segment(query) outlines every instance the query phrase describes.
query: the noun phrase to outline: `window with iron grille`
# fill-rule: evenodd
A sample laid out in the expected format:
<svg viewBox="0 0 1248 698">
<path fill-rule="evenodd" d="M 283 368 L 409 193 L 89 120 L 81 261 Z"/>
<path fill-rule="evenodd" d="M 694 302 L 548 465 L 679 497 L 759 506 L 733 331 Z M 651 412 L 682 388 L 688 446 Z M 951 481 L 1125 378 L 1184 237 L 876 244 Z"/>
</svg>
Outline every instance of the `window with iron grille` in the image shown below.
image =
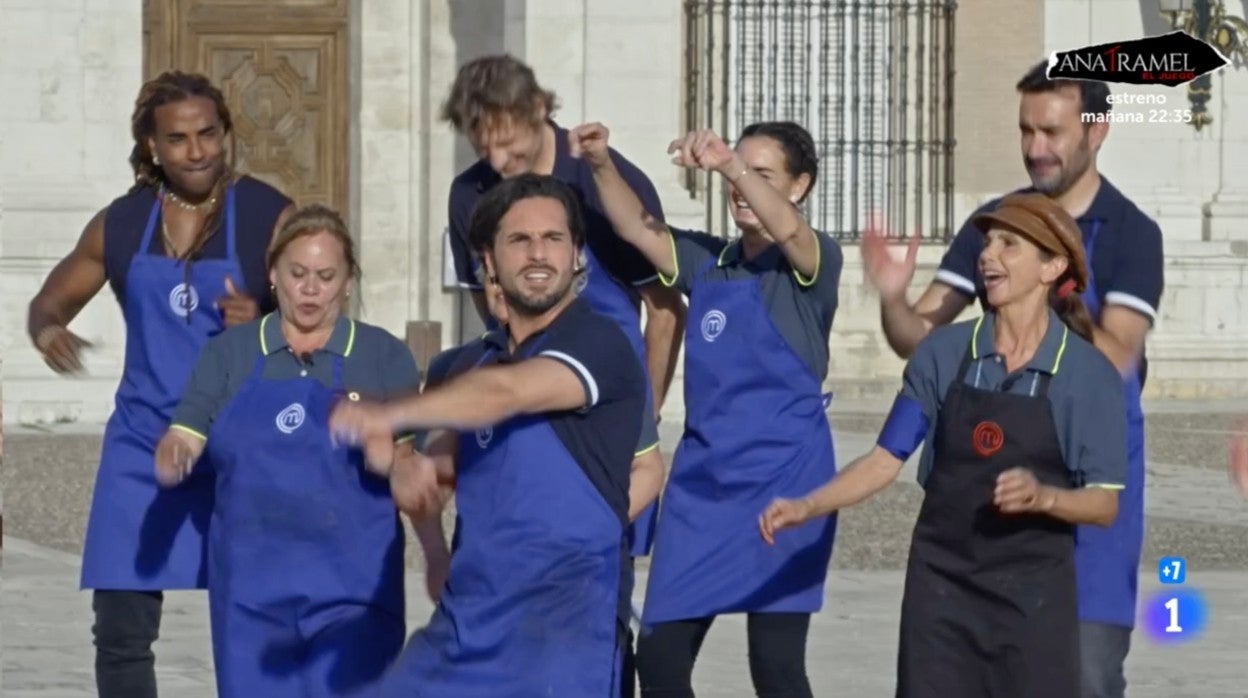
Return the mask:
<svg viewBox="0 0 1248 698">
<path fill-rule="evenodd" d="M 790 120 L 810 130 L 820 156 L 818 181 L 805 206 L 811 225 L 844 240 L 856 239 L 874 217 L 899 235 L 917 232 L 929 240 L 946 241 L 952 234 L 953 135 L 952 106 L 955 1 L 854 0 L 686 0 L 685 5 L 685 117 L 687 129 L 710 128 L 731 140 L 747 125 L 757 121 Z M 737 234 L 727 213 L 723 188 L 706 176 L 691 172 L 686 175 L 686 188 L 707 201 L 707 230 Z"/>
</svg>

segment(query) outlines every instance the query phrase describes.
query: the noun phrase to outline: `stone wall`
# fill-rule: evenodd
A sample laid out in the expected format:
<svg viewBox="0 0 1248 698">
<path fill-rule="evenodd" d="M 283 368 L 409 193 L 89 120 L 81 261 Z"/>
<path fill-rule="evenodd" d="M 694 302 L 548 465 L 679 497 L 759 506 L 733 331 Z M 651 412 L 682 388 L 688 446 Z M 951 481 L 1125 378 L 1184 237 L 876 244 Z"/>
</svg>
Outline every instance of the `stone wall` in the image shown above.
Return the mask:
<svg viewBox="0 0 1248 698">
<path fill-rule="evenodd" d="M 351 219 L 359 234 L 365 277 L 361 292 L 361 317 L 401 335 L 406 320 L 427 319 L 442 322 L 444 346 L 476 330 L 475 319 L 443 285 L 442 237 L 450 180 L 474 157 L 465 143 L 436 117 L 458 65 L 475 56 L 507 50 L 532 64 L 541 80 L 561 95 L 560 123 L 602 120 L 611 127 L 615 144 L 653 178 L 672 223 L 701 228 L 705 204 L 689 195 L 664 150 L 682 125 L 682 6 L 670 0 L 432 0 L 353 3 L 352 32 Z M 127 121 L 141 79 L 141 6 L 100 0 L 7 0 L 0 15 L 0 71 L 11 93 L 0 105 L 0 340 L 6 418 L 24 422 L 105 420 L 118 379 L 124 339 L 115 300 L 107 289 L 83 312 L 74 329 L 100 345 L 88 358 L 88 379 L 60 380 L 47 370 L 24 336 L 26 304 L 54 262 L 67 252 L 91 215 L 129 184 Z M 1103 172 L 1161 223 L 1165 234 L 1168 282 L 1158 325 L 1150 340 L 1150 396 L 1248 396 L 1248 363 L 1237 350 L 1248 343 L 1245 282 L 1248 254 L 1248 72 L 1228 68 L 1215 76 L 1211 109 L 1216 122 L 1201 132 L 1180 124 L 1114 124 L 1099 163 Z M 961 221 L 980 201 L 1026 182 L 1016 142 L 1014 80 L 1045 52 L 1166 30 L 1149 0 L 978 0 L 959 6 L 956 99 L 956 213 Z M 887 348 L 879 328 L 877 300 L 863 287 L 857 247 L 848 246 L 828 384 L 842 397 L 887 395 L 896 389 L 902 364 Z M 914 292 L 926 284 L 942 250 L 925 246 Z M 1170 107 L 1186 107 L 1186 88 L 1141 88 L 1135 92 L 1164 94 Z M 669 420 L 681 413 L 679 382 L 669 401 Z"/>
<path fill-rule="evenodd" d="M 103 421 L 109 414 L 122 360 L 125 336 L 114 295 L 106 289 L 85 308 L 73 329 L 96 344 L 96 349 L 85 357 L 87 376 L 77 381 L 55 377 L 30 346 L 25 329 L 26 307 L 53 264 L 71 249 L 90 217 L 129 186 L 129 120 L 134 98 L 141 84 L 141 4 L 98 0 L 6 0 L 0 14 L 0 73 L 6 89 L 0 104 L 0 301 L 0 354 L 3 358 L 5 418 L 20 422 Z"/>
</svg>

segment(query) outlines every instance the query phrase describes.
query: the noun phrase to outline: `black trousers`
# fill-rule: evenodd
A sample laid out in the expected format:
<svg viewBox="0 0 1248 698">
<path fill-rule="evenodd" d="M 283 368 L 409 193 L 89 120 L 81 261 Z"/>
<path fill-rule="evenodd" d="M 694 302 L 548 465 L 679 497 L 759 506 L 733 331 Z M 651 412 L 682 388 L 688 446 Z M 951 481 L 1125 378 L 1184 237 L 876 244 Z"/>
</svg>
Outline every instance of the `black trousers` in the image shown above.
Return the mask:
<svg viewBox="0 0 1248 698">
<path fill-rule="evenodd" d="M 1124 671 L 1125 660 L 1130 648 L 1131 628 L 1083 621 L 1080 627 L 1082 698 L 1121 698 L 1125 696 L 1126 682 Z"/>
<path fill-rule="evenodd" d="M 814 698 L 804 666 L 810 613 L 750 613 L 747 620 L 749 668 L 756 694 L 760 698 Z M 639 638 L 637 653 L 637 666 L 643 698 L 693 698 L 692 673 L 697 656 L 714 617 L 660 623 Z"/>
<path fill-rule="evenodd" d="M 622 657 L 620 692 L 620 698 L 635 698 L 637 677 L 636 668 L 636 657 L 634 645 L 635 639 L 631 626 L 626 624 L 621 631 Z"/>
<path fill-rule="evenodd" d="M 164 595 L 160 592 L 97 590 L 93 596 L 95 622 L 92 628 L 96 650 L 95 669 L 98 694 L 100 698 L 156 698 L 155 657 L 151 647 L 158 637 Z"/>
</svg>

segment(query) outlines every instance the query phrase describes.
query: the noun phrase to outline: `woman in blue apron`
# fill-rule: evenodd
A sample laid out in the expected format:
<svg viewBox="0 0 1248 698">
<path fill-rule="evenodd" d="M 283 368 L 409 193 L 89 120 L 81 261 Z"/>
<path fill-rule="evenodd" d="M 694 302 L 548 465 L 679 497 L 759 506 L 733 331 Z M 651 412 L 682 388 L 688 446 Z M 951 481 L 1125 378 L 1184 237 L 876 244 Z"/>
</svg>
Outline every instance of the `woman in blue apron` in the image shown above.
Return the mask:
<svg viewBox="0 0 1248 698">
<path fill-rule="evenodd" d="M 152 644 L 158 636 L 164 590 L 204 588 L 205 530 L 213 498 L 210 472 L 202 471 L 176 491 L 160 491 L 153 476 L 152 456 L 203 344 L 226 327 L 251 321 L 267 300 L 263 254 L 289 199 L 256 179 L 234 176 L 225 157 L 224 140 L 232 122 L 221 93 L 203 76 L 168 72 L 145 84 L 137 99 L 133 121 L 134 150 L 130 158 L 137 180 L 130 192 L 114 201 L 89 223 L 76 249 L 54 269 L 30 307 L 29 328 L 33 341 L 53 370 L 66 374 L 82 370 L 78 352 L 87 344 L 65 327 L 107 281 L 120 305 L 127 331 L 124 367 L 113 411 L 106 427 L 83 553 L 82 588 L 93 589 L 97 689 L 102 698 L 148 698 L 157 695 Z"/>
<path fill-rule="evenodd" d="M 185 485 L 201 452 L 217 478 L 208 556 L 208 585 L 218 694 L 224 697 L 303 698 L 346 695 L 376 680 L 400 650 L 404 636 L 403 532 L 385 474 L 366 471 L 359 453 L 332 444 L 328 428 L 329 411 L 336 399 L 385 398 L 419 390 L 415 361 L 404 344 L 380 328 L 353 321 L 341 314 L 358 271 L 350 235 L 338 214 L 315 204 L 292 214 L 275 238 L 267 261 L 279 311 L 220 335 L 207 344 L 156 454 L 157 477 L 174 491 Z"/>
<path fill-rule="evenodd" d="M 986 235 L 980 265 L 991 309 L 981 318 L 938 329 L 921 342 L 906 367 L 905 382 L 874 449 L 845 468 L 834 480 L 801 498 L 773 502 L 762 514 L 758 523 L 764 540 L 779 545 L 787 537 L 776 533 L 865 500 L 891 483 L 919 443 L 927 443 L 920 469 L 925 495 L 913 536 L 902 605 L 897 693 L 900 698 L 1071 698 L 1080 692 L 1080 651 L 1074 537 L 1076 523 L 1108 528 L 1118 514 L 1118 495 L 1127 474 L 1123 389 L 1115 367 L 1091 344 L 1091 320 L 1079 295 L 1089 280 L 1077 225 L 1057 203 L 1040 193 L 1007 196 L 995 211 L 977 216 L 974 223 Z"/>
<path fill-rule="evenodd" d="M 456 357 L 451 378 L 417 396 L 385 404 L 341 403 L 332 418 L 335 435 L 365 445 L 371 461 L 389 462 L 386 437 L 398 428 L 450 430 L 433 434 L 425 457 L 395 464 L 391 490 L 405 511 L 435 515 L 440 508 L 437 471 L 454 470 L 457 520 L 449 578 L 430 623 L 415 634 L 376 694 L 387 697 L 474 698 L 529 698 L 535 696 L 613 698 L 618 695 L 630 574 L 624 531 L 628 519 L 630 467 L 646 400 L 643 372 L 625 336 L 614 323 L 577 297 L 572 285 L 585 231 L 574 191 L 554 178 L 525 174 L 492 187 L 478 205 L 471 227 L 472 242 L 505 297 L 507 326 L 465 346 Z"/>
<path fill-rule="evenodd" d="M 842 258 L 836 241 L 811 229 L 797 208 L 811 190 L 817 174 L 817 156 L 811 135 L 795 123 L 771 122 L 746 127 L 734 152 L 712 132 L 694 132 L 672 144 L 676 164 L 718 172 L 728 180 L 730 209 L 742 237 L 731 243 L 709 234 L 670 230 L 650 216 L 607 156 L 607 131 L 598 123 L 573 130 L 573 151 L 591 164 L 603 205 L 616 231 L 654 263 L 663 281 L 690 296 L 684 367 L 686 426 L 663 497 L 644 607 L 637 662 L 643 695 L 692 695 L 691 677 L 698 650 L 714 618 L 722 613 L 748 613 L 749 659 L 754 686 L 760 694 L 811 696 L 805 669 L 805 644 L 811 614 L 821 609 L 836 520 L 830 516 L 804 526 L 780 546 L 767 547 L 747 520 L 774 498 L 800 495 L 835 474 L 834 454 L 822 385 L 828 363 L 828 340 L 835 311 Z"/>
</svg>

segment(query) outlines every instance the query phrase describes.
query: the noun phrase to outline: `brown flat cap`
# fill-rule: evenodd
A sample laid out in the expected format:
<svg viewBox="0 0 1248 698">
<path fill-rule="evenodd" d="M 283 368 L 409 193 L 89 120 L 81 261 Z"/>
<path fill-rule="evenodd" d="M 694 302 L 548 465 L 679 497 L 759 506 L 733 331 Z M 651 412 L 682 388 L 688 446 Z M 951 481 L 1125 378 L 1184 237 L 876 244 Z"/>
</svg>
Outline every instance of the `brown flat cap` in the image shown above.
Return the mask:
<svg viewBox="0 0 1248 698">
<path fill-rule="evenodd" d="M 1082 293 L 1087 285 L 1087 272 L 1081 232 L 1073 218 L 1062 207 L 1049 197 L 1038 193 L 1017 193 L 1004 197 L 995 210 L 977 215 L 972 222 L 985 235 L 991 228 L 1003 228 L 1024 236 L 1039 247 L 1055 255 L 1068 257 L 1069 261 L 1068 277 L 1075 282 L 1074 292 Z"/>
</svg>

